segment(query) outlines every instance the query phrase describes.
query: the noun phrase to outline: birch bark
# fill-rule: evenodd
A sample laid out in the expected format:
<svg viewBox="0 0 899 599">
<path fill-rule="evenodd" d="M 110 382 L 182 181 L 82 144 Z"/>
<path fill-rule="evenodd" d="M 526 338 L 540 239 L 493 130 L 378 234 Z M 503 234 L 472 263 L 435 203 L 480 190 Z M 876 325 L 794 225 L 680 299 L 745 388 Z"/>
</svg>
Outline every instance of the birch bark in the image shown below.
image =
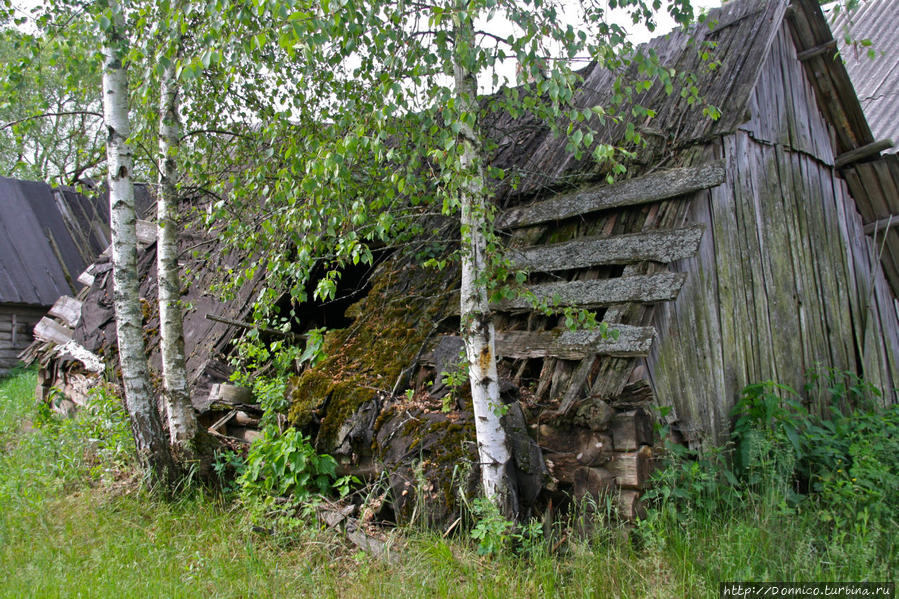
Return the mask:
<svg viewBox="0 0 899 599">
<path fill-rule="evenodd" d="M 170 443 L 186 456 L 193 453 L 193 442 L 197 432 L 197 424 L 189 393 L 185 362 L 183 324 L 180 296 L 180 279 L 178 262 L 177 209 L 176 181 L 177 173 L 177 156 L 180 129 L 177 112 L 177 87 L 175 73 L 175 61 L 171 60 L 162 73 L 159 134 L 159 191 L 157 199 L 157 264 L 162 368 L 164 393 L 169 426 Z"/>
<path fill-rule="evenodd" d="M 129 414 L 139 462 L 152 481 L 167 484 L 173 480 L 174 471 L 160 416 L 157 410 L 149 380 L 144 341 L 136 262 L 137 244 L 133 184 L 131 177 L 132 165 L 132 153 L 127 141 L 130 132 L 127 72 L 121 60 L 126 51 L 121 9 L 116 0 L 110 0 L 113 18 L 105 34 L 103 51 L 104 63 L 102 82 L 103 88 L 103 107 L 107 136 L 108 178 L 111 221 L 114 294 L 119 359 L 124 387 L 126 408 Z"/>
<path fill-rule="evenodd" d="M 517 493 L 509 470 L 512 457 L 501 421 L 501 408 L 495 352 L 495 328 L 489 308 L 486 280 L 486 259 L 487 241 L 484 228 L 489 225 L 483 152 L 477 129 L 477 78 L 466 65 L 467 59 L 476 49 L 473 23 L 465 11 L 465 2 L 459 2 L 454 20 L 454 89 L 460 117 L 458 142 L 461 146 L 459 198 L 461 210 L 462 264 L 461 299 L 461 333 L 466 350 L 476 429 L 482 485 L 486 496 L 495 502 L 507 517 L 516 517 L 518 509 Z"/>
</svg>

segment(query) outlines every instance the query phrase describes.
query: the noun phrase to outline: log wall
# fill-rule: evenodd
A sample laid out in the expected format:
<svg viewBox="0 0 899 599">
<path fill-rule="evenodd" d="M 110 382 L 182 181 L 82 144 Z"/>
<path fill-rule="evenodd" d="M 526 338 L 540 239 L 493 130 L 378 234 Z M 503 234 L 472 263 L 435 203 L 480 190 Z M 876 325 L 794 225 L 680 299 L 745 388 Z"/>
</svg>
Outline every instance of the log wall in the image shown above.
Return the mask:
<svg viewBox="0 0 899 599">
<path fill-rule="evenodd" d="M 729 413 L 744 385 L 771 379 L 801 390 L 807 370 L 817 365 L 844 370 L 861 370 L 866 379 L 887 391 L 884 402 L 895 402 L 899 377 L 899 325 L 892 295 L 877 260 L 877 249 L 863 231 L 863 223 L 844 181 L 834 174 L 831 133 L 817 110 L 789 37 L 782 31 L 762 72 L 750 105 L 750 121 L 721 142 L 728 182 L 695 198 L 687 221 L 707 226 L 697 256 L 680 262 L 675 269 L 690 273 L 676 301 L 658 306 L 654 321 L 660 337 L 647 359 L 647 370 L 660 403 L 672 405 L 687 437 L 695 442 L 723 441 L 729 429 Z"/>
<path fill-rule="evenodd" d="M 0 375 L 4 374 L 20 363 L 17 355 L 33 341 L 32 328 L 46 314 L 47 308 L 15 305 L 0 305 Z"/>
</svg>

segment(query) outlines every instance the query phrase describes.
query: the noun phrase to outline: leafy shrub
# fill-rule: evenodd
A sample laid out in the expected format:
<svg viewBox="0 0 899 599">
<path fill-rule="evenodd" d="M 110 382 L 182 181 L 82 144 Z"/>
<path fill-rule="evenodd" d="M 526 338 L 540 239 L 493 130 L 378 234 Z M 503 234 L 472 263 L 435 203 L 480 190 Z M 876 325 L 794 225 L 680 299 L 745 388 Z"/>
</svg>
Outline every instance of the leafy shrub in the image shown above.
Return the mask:
<svg viewBox="0 0 899 599">
<path fill-rule="evenodd" d="M 477 553 L 481 555 L 495 555 L 508 550 L 517 550 L 525 554 L 533 553 L 543 540 L 543 531 L 541 523 L 533 519 L 526 525 L 520 525 L 505 518 L 493 501 L 485 498 L 476 498 L 471 501 L 470 507 L 475 518 L 476 522 L 470 533 L 472 539 L 478 542 Z"/>
<path fill-rule="evenodd" d="M 88 400 L 72 423 L 78 437 L 90 443 L 96 460 L 101 467 L 124 469 L 133 464 L 136 452 L 128 414 L 121 400 L 109 385 L 104 384 L 90 390 Z"/>
<path fill-rule="evenodd" d="M 237 481 L 244 497 L 278 497 L 291 496 L 299 501 L 307 500 L 314 494 L 328 494 L 334 489 L 344 495 L 351 481 L 350 477 L 336 478 L 336 461 L 330 456 L 317 454 L 305 436 L 296 429 L 289 429 L 281 435 L 274 426 L 264 428 L 262 436 L 251 445 L 244 469 Z"/>
<path fill-rule="evenodd" d="M 877 407 L 880 391 L 853 374 L 818 370 L 809 374 L 805 400 L 793 389 L 770 381 L 746 386 L 733 411 L 734 427 L 730 445 L 722 450 L 712 450 L 698 457 L 679 445 L 668 447 L 665 465 L 654 474 L 654 484 L 645 496 L 653 508 L 641 529 L 652 534 L 672 523 L 681 526 L 698 519 L 719 517 L 741 509 L 755 509 L 763 505 L 785 514 L 800 509 L 819 523 L 815 531 L 823 537 L 850 534 L 877 542 L 886 538 L 879 533 L 896 529 L 899 500 L 899 405 L 884 409 Z M 812 412 L 804 406 L 817 405 Z"/>
<path fill-rule="evenodd" d="M 241 338 L 236 345 L 237 355 L 231 360 L 235 369 L 230 378 L 232 382 L 250 389 L 263 410 L 262 425 L 274 424 L 276 414 L 285 414 L 289 406 L 286 390 L 288 378 L 296 373 L 299 365 L 305 363 L 314 364 L 323 357 L 324 329 L 314 329 L 309 331 L 305 348 L 291 344 L 282 339 L 267 343 L 261 340 L 258 330 L 253 329 Z M 283 320 L 279 329 L 287 331 L 289 327 L 288 320 Z"/>
</svg>

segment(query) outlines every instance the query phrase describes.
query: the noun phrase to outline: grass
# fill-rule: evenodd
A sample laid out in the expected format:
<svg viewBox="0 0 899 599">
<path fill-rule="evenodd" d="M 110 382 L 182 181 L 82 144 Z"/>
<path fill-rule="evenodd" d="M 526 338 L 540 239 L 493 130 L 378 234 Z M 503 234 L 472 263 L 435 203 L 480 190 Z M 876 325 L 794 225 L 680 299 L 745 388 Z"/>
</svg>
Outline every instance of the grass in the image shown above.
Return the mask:
<svg viewBox="0 0 899 599">
<path fill-rule="evenodd" d="M 546 542 L 528 555 L 479 556 L 467 536 L 445 539 L 436 533 L 417 530 L 397 530 L 390 561 L 361 552 L 337 534 L 306 523 L 285 538 L 254 533 L 243 510 L 201 490 L 188 490 L 177 501 L 165 501 L 142 489 L 115 448 L 90 438 L 98 429 L 97 422 L 61 422 L 33 404 L 34 375 L 28 371 L 0 380 L 0 570 L 6 574 L 0 597 L 510 597 L 714 597 L 720 580 L 882 580 L 896 578 L 896 550 L 872 555 L 871 538 L 823 538 L 813 512 L 778 506 L 775 501 L 747 502 L 730 512 L 704 515 L 700 511 L 680 521 L 657 513 L 634 532 L 616 525 L 589 538 L 567 543 L 562 554 L 551 554 Z M 117 428 L 106 425 L 102 429 L 115 438 Z"/>
</svg>

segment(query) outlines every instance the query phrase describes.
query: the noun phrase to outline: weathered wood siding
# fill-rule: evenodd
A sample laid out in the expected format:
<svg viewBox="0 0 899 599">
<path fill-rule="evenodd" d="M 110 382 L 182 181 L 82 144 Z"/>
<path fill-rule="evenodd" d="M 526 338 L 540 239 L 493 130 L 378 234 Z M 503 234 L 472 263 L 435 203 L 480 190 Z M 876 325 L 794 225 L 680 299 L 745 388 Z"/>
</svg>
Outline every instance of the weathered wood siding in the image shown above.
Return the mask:
<svg viewBox="0 0 899 599">
<path fill-rule="evenodd" d="M 34 326 L 46 313 L 46 308 L 28 306 L 6 305 L 0 305 L 0 375 L 4 374 L 19 363 L 18 354 L 30 344 L 33 339 L 32 330 Z"/>
<path fill-rule="evenodd" d="M 686 435 L 696 441 L 722 441 L 729 428 L 729 413 L 744 385 L 771 379 L 801 390 L 807 370 L 817 365 L 844 370 L 862 369 L 865 378 L 887 390 L 886 402 L 895 402 L 895 388 L 899 383 L 899 326 L 893 299 L 859 215 L 843 181 L 834 175 L 831 136 L 816 106 L 789 37 L 782 31 L 762 72 L 750 106 L 750 119 L 740 130 L 722 140 L 728 183 L 700 195 L 693 201 L 688 221 L 707 226 L 697 257 L 677 263 L 676 269 L 690 274 L 676 301 L 656 307 L 655 324 L 660 337 L 647 359 L 647 369 L 659 402 L 673 406 Z"/>
</svg>

